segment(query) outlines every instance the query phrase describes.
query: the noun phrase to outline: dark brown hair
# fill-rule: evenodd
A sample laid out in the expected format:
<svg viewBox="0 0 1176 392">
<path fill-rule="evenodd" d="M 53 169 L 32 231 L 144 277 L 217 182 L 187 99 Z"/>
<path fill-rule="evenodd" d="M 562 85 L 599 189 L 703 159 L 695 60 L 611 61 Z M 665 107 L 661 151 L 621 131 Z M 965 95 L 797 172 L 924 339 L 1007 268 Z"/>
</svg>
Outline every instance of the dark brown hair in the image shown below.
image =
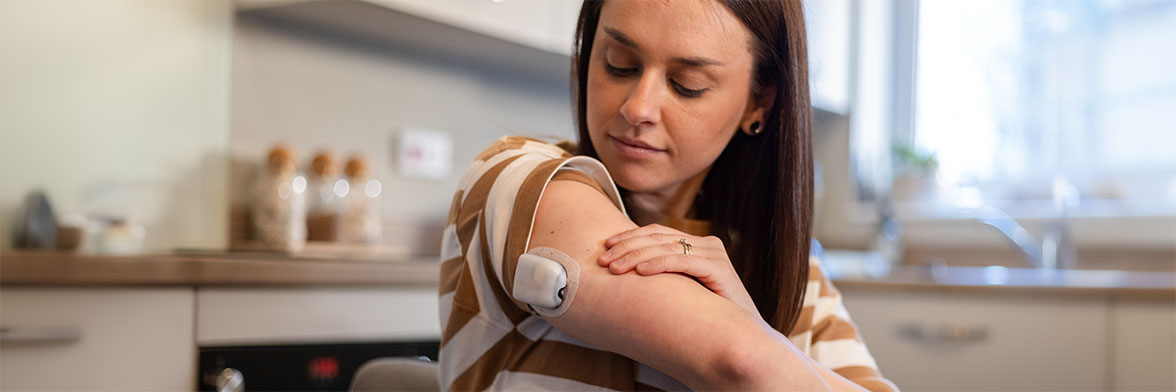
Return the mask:
<svg viewBox="0 0 1176 392">
<path fill-rule="evenodd" d="M 725 4 L 750 32 L 754 40 L 754 73 L 752 90 L 758 98 L 768 89 L 776 89 L 775 97 L 763 120 L 762 133 L 753 137 L 738 131 L 713 165 L 695 201 L 698 217 L 711 220 L 713 234 L 722 239 L 737 272 L 764 319 L 783 333 L 790 333 L 798 319 L 808 277 L 808 263 L 811 239 L 813 176 L 810 127 L 811 110 L 808 86 L 806 41 L 801 0 L 754 1 L 724 0 Z M 603 0 L 588 0 L 583 3 L 577 26 L 572 61 L 572 92 L 579 138 L 579 154 L 598 157 L 589 137 L 586 119 L 589 60 L 603 4 Z"/>
</svg>

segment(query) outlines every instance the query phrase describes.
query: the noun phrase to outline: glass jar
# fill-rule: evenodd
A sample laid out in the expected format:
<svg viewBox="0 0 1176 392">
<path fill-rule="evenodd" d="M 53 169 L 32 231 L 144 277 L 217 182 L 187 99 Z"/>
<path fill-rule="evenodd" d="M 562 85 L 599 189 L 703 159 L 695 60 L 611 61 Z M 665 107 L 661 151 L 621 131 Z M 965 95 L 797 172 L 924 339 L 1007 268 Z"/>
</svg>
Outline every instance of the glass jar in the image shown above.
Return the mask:
<svg viewBox="0 0 1176 392">
<path fill-rule="evenodd" d="M 380 201 L 379 197 L 382 191 L 382 184 L 372 177 L 367 161 L 361 157 L 351 157 L 345 167 L 345 172 L 349 189 L 345 198 L 343 213 L 340 224 L 340 240 L 348 244 L 369 245 L 378 245 L 382 235 L 382 218 Z"/>
<path fill-rule="evenodd" d="M 340 177 L 339 164 L 332 153 L 324 151 L 316 155 L 312 160 L 308 176 L 307 212 L 306 223 L 308 241 L 315 241 L 332 242 L 337 240 L 339 231 L 338 222 L 343 207 L 344 197 L 348 194 L 349 187 L 346 180 Z"/>
<path fill-rule="evenodd" d="M 296 251 L 302 248 L 306 240 L 306 208 L 305 193 L 307 186 L 306 178 L 298 174 L 293 153 L 288 147 L 278 146 L 270 151 L 255 190 L 252 207 L 252 218 L 256 239 L 265 248 L 283 251 Z"/>
</svg>

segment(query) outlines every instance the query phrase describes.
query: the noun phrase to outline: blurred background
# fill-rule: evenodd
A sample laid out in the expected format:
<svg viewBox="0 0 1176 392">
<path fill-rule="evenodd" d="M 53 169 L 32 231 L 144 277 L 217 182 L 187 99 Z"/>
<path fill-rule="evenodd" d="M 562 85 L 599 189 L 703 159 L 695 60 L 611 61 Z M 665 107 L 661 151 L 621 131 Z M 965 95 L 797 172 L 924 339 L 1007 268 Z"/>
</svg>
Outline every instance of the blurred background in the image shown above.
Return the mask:
<svg viewBox="0 0 1176 392">
<path fill-rule="evenodd" d="M 579 0 L 0 0 L 0 390 L 212 389 L 242 377 L 251 389 L 346 390 L 358 366 L 373 357 L 436 357 L 439 240 L 460 174 L 477 153 L 504 134 L 526 135 L 551 140 L 574 139 L 568 73 Z M 884 374 L 905 390 L 1176 390 L 1176 54 L 1176 0 L 815 0 L 806 2 L 817 184 L 815 248 Z"/>
</svg>

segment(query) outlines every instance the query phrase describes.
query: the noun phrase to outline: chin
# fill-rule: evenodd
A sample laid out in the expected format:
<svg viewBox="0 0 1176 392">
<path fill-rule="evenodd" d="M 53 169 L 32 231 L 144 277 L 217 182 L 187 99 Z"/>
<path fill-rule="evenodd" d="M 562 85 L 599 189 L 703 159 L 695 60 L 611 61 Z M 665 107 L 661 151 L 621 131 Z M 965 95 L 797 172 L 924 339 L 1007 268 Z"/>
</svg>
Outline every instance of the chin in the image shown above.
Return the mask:
<svg viewBox="0 0 1176 392">
<path fill-rule="evenodd" d="M 630 192 L 649 192 L 660 188 L 665 185 L 647 175 L 645 171 L 640 168 L 630 167 L 613 169 L 613 167 L 609 167 L 609 171 L 618 187 L 622 188 Z"/>
<path fill-rule="evenodd" d="M 647 192 L 659 189 L 666 186 L 666 175 L 655 169 L 646 167 L 641 164 L 618 157 L 616 151 L 611 150 L 612 146 L 607 146 L 605 152 L 597 146 L 597 155 L 612 177 L 617 186 L 631 192 Z"/>
</svg>

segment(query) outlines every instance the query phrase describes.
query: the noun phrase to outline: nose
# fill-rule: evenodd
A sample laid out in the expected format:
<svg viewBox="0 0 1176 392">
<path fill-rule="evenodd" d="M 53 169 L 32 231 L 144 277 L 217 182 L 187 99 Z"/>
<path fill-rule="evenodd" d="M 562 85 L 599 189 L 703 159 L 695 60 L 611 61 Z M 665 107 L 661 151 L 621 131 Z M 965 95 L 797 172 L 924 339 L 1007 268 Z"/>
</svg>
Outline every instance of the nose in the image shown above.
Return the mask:
<svg viewBox="0 0 1176 392">
<path fill-rule="evenodd" d="M 627 99 L 620 109 L 622 115 L 628 123 L 639 128 L 660 122 L 662 92 L 660 88 L 660 76 L 651 70 L 647 70 L 637 82 Z"/>
</svg>

